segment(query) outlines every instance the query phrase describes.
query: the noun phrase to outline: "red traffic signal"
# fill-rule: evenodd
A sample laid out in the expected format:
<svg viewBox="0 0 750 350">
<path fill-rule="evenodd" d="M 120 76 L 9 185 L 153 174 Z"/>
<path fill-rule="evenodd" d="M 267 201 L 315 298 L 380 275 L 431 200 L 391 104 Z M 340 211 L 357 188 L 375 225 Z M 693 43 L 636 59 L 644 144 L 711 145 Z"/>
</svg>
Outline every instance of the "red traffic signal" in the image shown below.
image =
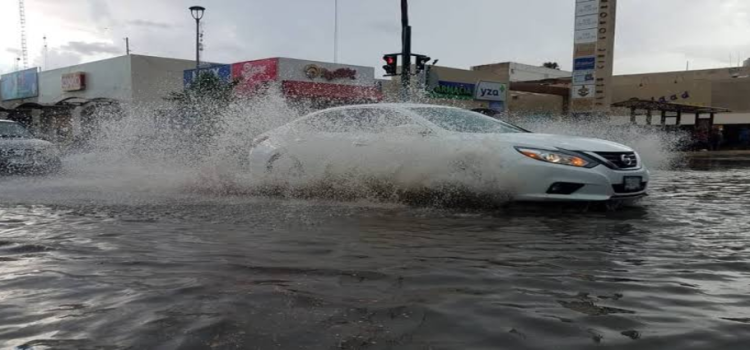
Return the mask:
<svg viewBox="0 0 750 350">
<path fill-rule="evenodd" d="M 386 64 L 383 67 L 386 73 L 386 76 L 389 76 L 396 75 L 397 69 L 398 54 L 389 54 L 383 56 L 383 60 L 384 60 Z"/>
</svg>

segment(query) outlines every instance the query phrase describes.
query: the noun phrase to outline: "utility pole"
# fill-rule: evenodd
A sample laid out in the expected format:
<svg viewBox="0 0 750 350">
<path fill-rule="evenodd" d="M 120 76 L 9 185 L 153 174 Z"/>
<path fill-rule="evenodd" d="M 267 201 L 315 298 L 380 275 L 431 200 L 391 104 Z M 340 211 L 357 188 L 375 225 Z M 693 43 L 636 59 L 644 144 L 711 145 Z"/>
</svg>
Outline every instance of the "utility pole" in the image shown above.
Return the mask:
<svg viewBox="0 0 750 350">
<path fill-rule="evenodd" d="M 126 49 L 126 55 L 130 55 L 129 38 L 127 37 L 124 38 Z"/>
<path fill-rule="evenodd" d="M 334 22 L 334 48 L 333 46 L 334 51 L 333 53 L 334 63 L 338 63 L 338 0 L 334 0 L 334 17 L 335 15 Z"/>
<path fill-rule="evenodd" d="M 408 0 L 401 0 L 402 28 L 402 70 L 401 74 L 402 84 L 402 100 L 405 102 L 409 100 L 410 96 L 409 90 L 410 88 L 411 72 L 411 28 L 409 24 L 408 4 Z"/>
</svg>

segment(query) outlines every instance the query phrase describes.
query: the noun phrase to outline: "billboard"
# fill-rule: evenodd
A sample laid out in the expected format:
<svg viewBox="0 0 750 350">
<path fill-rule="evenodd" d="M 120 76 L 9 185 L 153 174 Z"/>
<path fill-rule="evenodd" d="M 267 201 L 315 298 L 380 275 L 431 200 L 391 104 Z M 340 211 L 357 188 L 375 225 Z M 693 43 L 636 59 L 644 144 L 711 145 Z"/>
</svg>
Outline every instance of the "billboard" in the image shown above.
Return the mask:
<svg viewBox="0 0 750 350">
<path fill-rule="evenodd" d="M 67 92 L 85 90 L 85 73 L 81 72 L 76 72 L 74 73 L 70 73 L 62 75 L 61 83 L 62 91 Z"/>
<path fill-rule="evenodd" d="M 266 59 L 231 64 L 232 78 L 240 81 L 235 90 L 241 93 L 246 93 L 254 91 L 256 87 L 266 82 L 276 81 L 278 77 L 278 58 L 272 58 Z"/>
<path fill-rule="evenodd" d="M 574 65 L 571 92 L 571 111 L 582 113 L 597 111 L 604 112 L 609 110 L 612 102 L 611 81 L 612 81 L 615 27 L 617 0 L 576 0 L 574 44 Z"/>
<path fill-rule="evenodd" d="M 2 75 L 0 78 L 1 90 L 0 89 L 2 101 L 29 98 L 39 96 L 38 85 L 38 78 L 37 67 Z"/>
<path fill-rule="evenodd" d="M 219 78 L 223 82 L 227 83 L 231 82 L 232 78 L 232 72 L 231 65 L 218 65 L 214 64 L 204 68 L 199 68 L 200 74 L 209 73 Z M 191 69 L 183 71 L 183 83 L 185 87 L 189 87 L 196 78 L 196 69 Z"/>
<path fill-rule="evenodd" d="M 475 99 L 478 100 L 490 101 L 494 101 L 498 102 L 506 100 L 506 96 L 507 88 L 505 84 L 497 82 L 483 81 L 479 81 L 475 88 Z"/>
</svg>

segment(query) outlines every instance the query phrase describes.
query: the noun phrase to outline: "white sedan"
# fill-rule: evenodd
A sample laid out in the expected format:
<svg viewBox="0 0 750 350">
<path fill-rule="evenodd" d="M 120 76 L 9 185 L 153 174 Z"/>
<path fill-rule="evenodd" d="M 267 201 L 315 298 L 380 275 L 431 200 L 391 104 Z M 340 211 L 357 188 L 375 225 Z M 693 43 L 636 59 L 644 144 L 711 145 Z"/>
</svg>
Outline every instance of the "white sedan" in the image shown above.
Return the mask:
<svg viewBox="0 0 750 350">
<path fill-rule="evenodd" d="M 504 189 L 517 201 L 603 201 L 638 198 L 646 195 L 649 173 L 636 152 L 625 145 L 598 139 L 534 133 L 479 113 L 452 107 L 411 104 L 377 104 L 340 107 L 315 112 L 257 137 L 252 143 L 249 158 L 250 171 L 254 175 L 290 178 L 329 176 L 333 173 L 342 174 L 341 179 L 382 175 L 424 183 L 439 179 L 443 182 L 471 178 L 474 183 L 495 190 L 501 187 L 487 184 L 506 184 Z M 457 176 L 456 171 L 470 172 L 471 176 Z"/>
</svg>

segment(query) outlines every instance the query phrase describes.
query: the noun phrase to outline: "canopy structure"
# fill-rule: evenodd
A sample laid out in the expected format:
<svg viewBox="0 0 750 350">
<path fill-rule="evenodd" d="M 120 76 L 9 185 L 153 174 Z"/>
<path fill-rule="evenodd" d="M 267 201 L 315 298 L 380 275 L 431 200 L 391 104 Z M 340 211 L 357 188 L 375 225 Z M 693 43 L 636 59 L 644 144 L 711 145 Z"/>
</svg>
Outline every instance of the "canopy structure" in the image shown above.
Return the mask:
<svg viewBox="0 0 750 350">
<path fill-rule="evenodd" d="M 708 122 L 708 128 L 713 126 L 716 113 L 725 113 L 732 112 L 728 109 L 715 107 L 690 105 L 632 98 L 628 100 L 612 104 L 612 108 L 626 108 L 630 109 L 630 120 L 632 124 L 636 124 L 636 117 L 639 115 L 647 115 L 646 121 L 648 125 L 653 125 L 653 112 L 659 112 L 661 117 L 659 125 L 666 125 L 667 118 L 676 118 L 674 125 L 681 126 L 682 114 L 695 114 L 696 125 L 699 125 L 699 120 Z M 701 117 L 708 114 L 708 118 Z"/>
</svg>

